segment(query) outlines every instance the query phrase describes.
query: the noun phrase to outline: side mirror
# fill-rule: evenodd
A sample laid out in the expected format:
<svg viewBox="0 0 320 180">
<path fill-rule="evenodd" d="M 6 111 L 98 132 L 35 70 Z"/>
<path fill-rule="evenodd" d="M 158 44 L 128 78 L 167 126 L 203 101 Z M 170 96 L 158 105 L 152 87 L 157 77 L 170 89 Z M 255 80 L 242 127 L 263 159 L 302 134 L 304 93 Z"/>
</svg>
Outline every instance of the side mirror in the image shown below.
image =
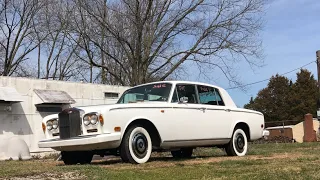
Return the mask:
<svg viewBox="0 0 320 180">
<path fill-rule="evenodd" d="M 182 97 L 179 99 L 179 103 L 188 103 L 188 97 Z"/>
</svg>

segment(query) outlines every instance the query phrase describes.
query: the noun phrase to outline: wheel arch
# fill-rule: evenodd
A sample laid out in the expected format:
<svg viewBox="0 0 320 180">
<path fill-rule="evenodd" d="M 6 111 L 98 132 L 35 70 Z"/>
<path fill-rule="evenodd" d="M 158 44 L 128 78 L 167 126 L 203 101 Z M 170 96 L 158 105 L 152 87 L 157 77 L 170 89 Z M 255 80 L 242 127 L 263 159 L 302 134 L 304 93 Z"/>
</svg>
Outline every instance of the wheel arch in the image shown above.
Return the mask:
<svg viewBox="0 0 320 180">
<path fill-rule="evenodd" d="M 150 135 L 152 142 L 153 145 L 159 148 L 162 141 L 160 134 L 158 130 L 154 124 L 149 120 L 146 118 L 136 118 L 132 120 L 126 125 L 124 133 L 122 133 L 121 138 L 122 141 L 123 137 L 131 126 L 135 125 L 139 125 L 143 126 L 147 130 Z"/>
<path fill-rule="evenodd" d="M 237 122 L 234 127 L 232 133 L 233 133 L 236 128 L 241 128 L 246 134 L 248 141 L 249 141 L 251 140 L 250 129 L 249 125 L 246 123 L 242 121 L 238 122 Z"/>
</svg>

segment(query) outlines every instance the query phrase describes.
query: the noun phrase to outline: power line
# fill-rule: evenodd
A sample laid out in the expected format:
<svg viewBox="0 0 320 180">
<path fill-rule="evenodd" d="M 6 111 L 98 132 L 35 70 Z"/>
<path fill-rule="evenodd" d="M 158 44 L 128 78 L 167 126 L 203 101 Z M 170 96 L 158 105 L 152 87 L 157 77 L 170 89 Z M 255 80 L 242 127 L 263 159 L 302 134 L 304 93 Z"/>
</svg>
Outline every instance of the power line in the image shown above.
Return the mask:
<svg viewBox="0 0 320 180">
<path fill-rule="evenodd" d="M 262 80 L 247 84 L 233 87 L 227 88 L 225 89 L 227 90 L 231 89 L 235 89 L 244 87 L 256 84 L 270 80 L 272 78 L 270 78 Z M 292 70 L 284 73 L 279 75 L 282 75 L 280 76 L 285 75 L 300 69 L 313 63 L 317 61 L 312 61 L 302 66 Z"/>
</svg>

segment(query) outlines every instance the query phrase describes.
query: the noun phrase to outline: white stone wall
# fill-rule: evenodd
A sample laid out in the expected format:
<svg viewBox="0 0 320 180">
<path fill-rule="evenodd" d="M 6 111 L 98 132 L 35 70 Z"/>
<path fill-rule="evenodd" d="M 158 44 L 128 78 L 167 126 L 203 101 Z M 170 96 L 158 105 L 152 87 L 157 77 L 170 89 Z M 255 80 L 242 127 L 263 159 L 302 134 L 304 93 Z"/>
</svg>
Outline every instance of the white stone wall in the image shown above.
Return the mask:
<svg viewBox="0 0 320 180">
<path fill-rule="evenodd" d="M 18 137 L 24 140 L 27 144 L 31 153 L 32 152 L 51 151 L 51 149 L 40 149 L 37 144 L 39 140 L 44 139 L 44 135 L 41 126 L 42 118 L 47 115 L 55 113 L 53 112 L 50 113 L 46 112 L 38 112 L 34 103 L 39 100 L 37 94 L 32 90 L 36 89 L 59 90 L 67 92 L 76 102 L 75 104 L 71 104 L 71 107 L 87 105 L 108 104 L 116 103 L 117 99 L 111 99 L 105 98 L 105 92 L 116 92 L 121 94 L 129 87 L 103 85 L 84 83 L 67 82 L 61 81 L 43 80 L 23 78 L 7 77 L 0 77 L 0 87 L 14 87 L 22 96 L 24 101 L 19 103 L 15 103 L 11 105 L 11 111 L 6 110 L 7 104 L 0 102 L 0 143 L 12 137 Z"/>
</svg>

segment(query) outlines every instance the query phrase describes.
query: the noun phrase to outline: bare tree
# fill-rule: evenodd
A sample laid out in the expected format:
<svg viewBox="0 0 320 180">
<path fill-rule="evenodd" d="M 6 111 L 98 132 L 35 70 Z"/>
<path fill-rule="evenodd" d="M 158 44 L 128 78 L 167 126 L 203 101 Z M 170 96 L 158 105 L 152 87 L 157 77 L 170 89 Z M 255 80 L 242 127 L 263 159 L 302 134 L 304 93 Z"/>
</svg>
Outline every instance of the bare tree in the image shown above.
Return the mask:
<svg viewBox="0 0 320 180">
<path fill-rule="evenodd" d="M 33 25 L 32 21 L 43 5 L 43 1 L 39 0 L 0 0 L 0 39 L 0 50 L 3 55 L 1 59 L 1 70 L 0 74 L 4 76 L 9 76 L 14 74 L 19 67 L 22 62 L 28 59 L 27 55 L 35 49 L 40 43 L 35 43 L 34 39 L 32 35 L 34 32 L 32 26 Z"/>
<path fill-rule="evenodd" d="M 35 29 L 35 32 L 37 32 L 37 39 L 41 39 L 45 35 L 45 39 L 40 43 L 38 51 L 38 77 L 40 78 L 41 71 L 43 76 L 42 79 L 51 79 L 66 80 L 74 78 L 77 74 L 76 69 L 80 67 L 77 64 L 75 52 L 76 52 L 79 43 L 72 38 L 73 34 L 69 32 L 72 31 L 71 23 L 70 18 L 70 14 L 68 1 L 63 1 L 49 0 L 41 10 L 41 12 L 37 18 L 41 23 L 40 30 Z M 42 67 L 40 63 L 44 64 Z"/>
<path fill-rule="evenodd" d="M 91 20 L 87 18 L 87 15 L 82 7 L 77 6 L 77 11 L 74 11 L 74 7 L 76 7 L 76 2 L 71 7 L 73 12 L 75 12 L 73 19 L 72 35 L 70 36 L 74 38 L 74 42 L 78 44 L 79 47 L 76 53 L 78 59 L 81 60 L 83 65 L 81 69 L 79 69 L 79 73 L 82 77 L 82 80 L 89 82 L 95 82 L 105 84 L 111 81 L 107 80 L 107 75 L 104 68 L 93 66 L 92 62 L 98 62 L 104 66 L 107 58 L 104 53 L 109 45 L 107 40 L 105 32 L 104 27 L 95 22 L 91 22 Z M 102 11 L 102 16 L 106 21 L 106 7 Z M 99 44 L 98 48 L 88 37 L 89 36 L 95 39 L 95 43 Z M 89 69 L 89 72 L 85 71 Z"/>
<path fill-rule="evenodd" d="M 244 60 L 253 66 L 258 65 L 261 55 L 261 44 L 258 34 L 261 27 L 261 12 L 264 4 L 264 0 L 217 0 L 213 1 L 205 0 L 138 0 L 134 1 L 128 0 L 112 1 L 108 2 L 104 0 L 74 0 L 78 8 L 77 14 L 82 16 L 81 20 L 92 23 L 85 29 L 77 28 L 79 34 L 88 44 L 92 44 L 101 51 L 104 56 L 103 62 L 89 59 L 94 66 L 105 69 L 107 76 L 113 78 L 117 84 L 128 85 L 134 85 L 155 80 L 165 80 L 186 62 L 189 61 L 198 64 L 200 68 L 207 68 L 218 67 L 231 82 L 237 83 L 231 73 L 232 64 Z M 101 43 L 101 37 L 104 37 L 105 43 Z"/>
<path fill-rule="evenodd" d="M 239 83 L 237 76 L 233 69 L 233 65 L 241 61 L 245 61 L 251 66 L 259 66 L 261 62 L 261 42 L 258 35 L 262 25 L 261 15 L 265 0 L 259 0 L 134 0 L 107 1 L 103 0 L 0 0 L 0 75 L 35 76 L 39 78 L 66 80 L 77 80 L 81 79 L 88 82 L 98 82 L 106 84 L 134 85 L 157 80 L 164 80 L 179 77 L 182 73 L 187 72 L 189 65 L 200 70 L 202 74 L 209 77 L 213 71 L 219 70 L 227 77 L 230 83 L 235 84 Z M 30 52 L 37 52 L 38 58 L 34 60 L 25 61 L 35 56 Z M 32 63 L 36 64 L 37 69 L 29 67 Z"/>
</svg>

